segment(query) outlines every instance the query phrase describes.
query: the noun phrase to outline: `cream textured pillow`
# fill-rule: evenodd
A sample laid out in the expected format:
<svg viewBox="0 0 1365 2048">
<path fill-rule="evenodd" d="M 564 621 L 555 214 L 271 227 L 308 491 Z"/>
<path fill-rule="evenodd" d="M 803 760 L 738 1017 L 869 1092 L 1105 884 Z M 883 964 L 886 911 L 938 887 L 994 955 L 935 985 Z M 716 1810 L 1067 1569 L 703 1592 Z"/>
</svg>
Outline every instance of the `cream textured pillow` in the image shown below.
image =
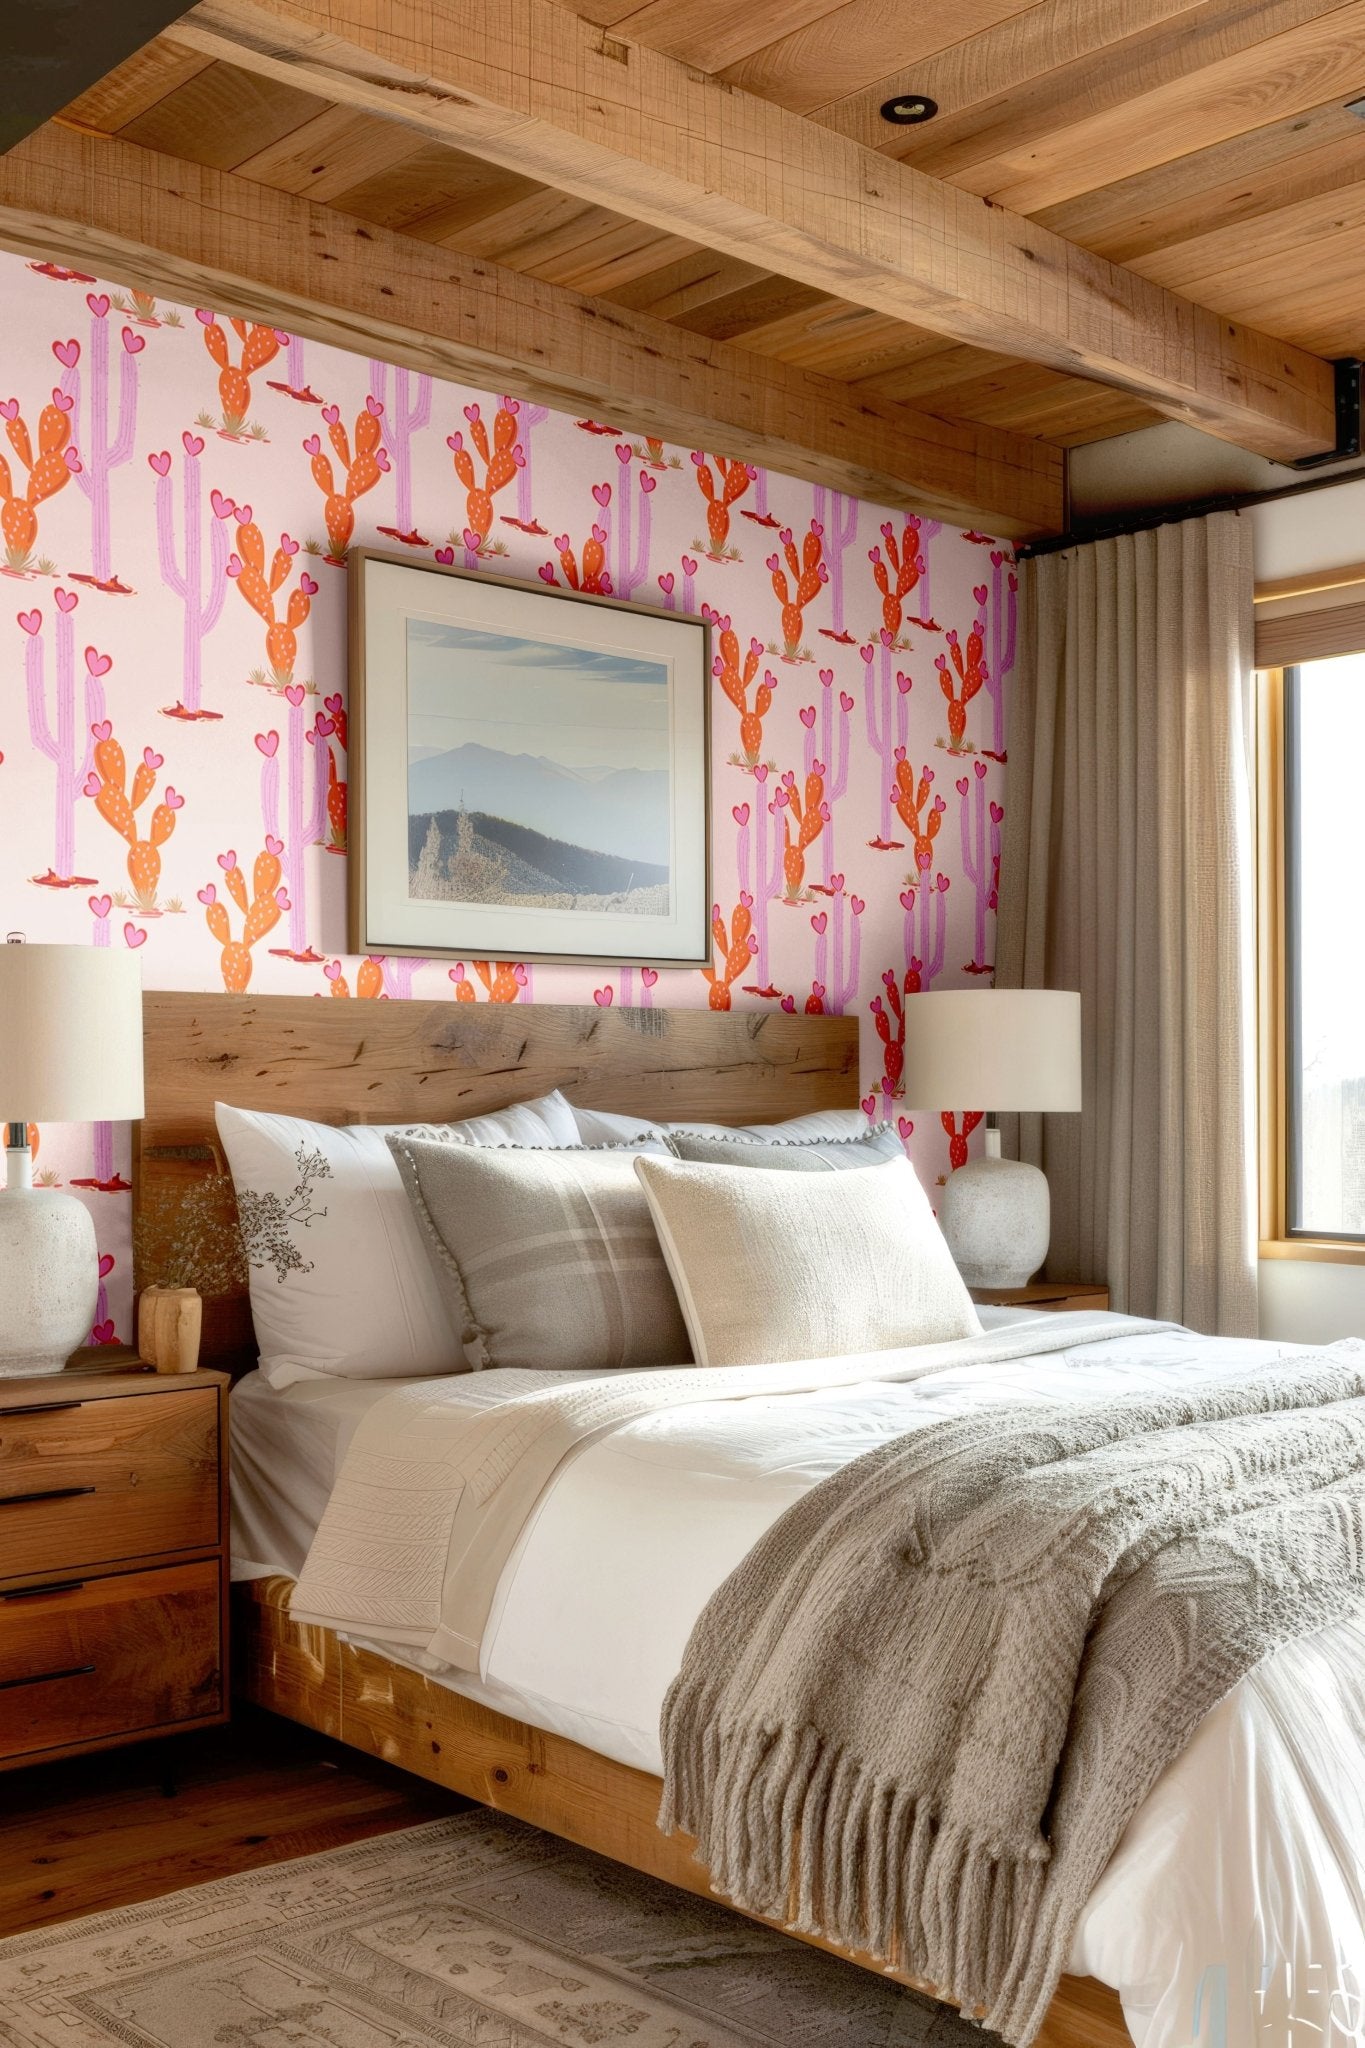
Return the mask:
<svg viewBox="0 0 1365 2048">
<path fill-rule="evenodd" d="M 469 1367 L 546 1367 L 595 1372 L 610 1368 L 668 1366 L 691 1362 L 687 1331 L 653 1225 L 648 1201 L 632 1170 L 638 1155 L 623 1147 L 537 1151 L 460 1148 L 394 1134 L 388 1142 L 414 1209 L 452 1327 Z"/>
<path fill-rule="evenodd" d="M 726 1366 L 852 1355 L 980 1335 L 980 1322 L 914 1171 L 904 1157 L 853 1173 L 761 1173 L 735 1167 L 637 1157 L 632 1165 L 646 1193 L 699 1365 Z"/>
</svg>

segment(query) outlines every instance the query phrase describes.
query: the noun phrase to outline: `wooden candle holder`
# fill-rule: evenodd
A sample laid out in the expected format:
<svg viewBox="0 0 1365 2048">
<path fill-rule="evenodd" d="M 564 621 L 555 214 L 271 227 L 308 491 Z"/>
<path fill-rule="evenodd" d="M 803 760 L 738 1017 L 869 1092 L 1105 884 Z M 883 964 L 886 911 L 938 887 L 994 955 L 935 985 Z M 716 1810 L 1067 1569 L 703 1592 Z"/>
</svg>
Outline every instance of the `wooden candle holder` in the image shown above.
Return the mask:
<svg viewBox="0 0 1365 2048">
<path fill-rule="evenodd" d="M 150 1286 L 143 1290 L 138 1302 L 137 1341 L 139 1356 L 159 1373 L 187 1373 L 197 1370 L 201 1337 L 203 1304 L 197 1289 Z"/>
</svg>

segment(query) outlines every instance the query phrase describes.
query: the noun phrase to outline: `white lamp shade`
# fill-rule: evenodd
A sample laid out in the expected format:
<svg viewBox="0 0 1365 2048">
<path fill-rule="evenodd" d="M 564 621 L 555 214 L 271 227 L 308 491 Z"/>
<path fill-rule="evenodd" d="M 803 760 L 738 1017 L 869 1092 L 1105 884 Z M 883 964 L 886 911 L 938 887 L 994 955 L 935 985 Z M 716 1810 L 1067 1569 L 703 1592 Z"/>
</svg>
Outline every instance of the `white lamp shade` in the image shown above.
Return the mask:
<svg viewBox="0 0 1365 2048">
<path fill-rule="evenodd" d="M 1080 1111 L 1081 1100 L 1080 996 L 1070 991 L 984 989 L 916 994 L 907 1000 L 903 1084 L 906 1103 L 921 1109 L 977 1108 L 991 1112 Z"/>
<path fill-rule="evenodd" d="M 0 945 L 0 1119 L 6 1122 L 122 1120 L 141 1117 L 144 1111 L 141 965 L 132 953 L 103 948 L 25 943 Z"/>
</svg>

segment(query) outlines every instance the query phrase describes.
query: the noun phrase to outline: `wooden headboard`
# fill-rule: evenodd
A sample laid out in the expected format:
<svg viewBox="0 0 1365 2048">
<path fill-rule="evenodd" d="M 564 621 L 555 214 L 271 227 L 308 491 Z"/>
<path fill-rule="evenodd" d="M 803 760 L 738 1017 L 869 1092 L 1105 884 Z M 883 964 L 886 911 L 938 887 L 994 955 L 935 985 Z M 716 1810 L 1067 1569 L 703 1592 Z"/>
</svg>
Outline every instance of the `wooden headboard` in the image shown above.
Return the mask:
<svg viewBox="0 0 1365 2048">
<path fill-rule="evenodd" d="M 666 1010 L 147 992 L 144 998 L 147 1110 L 134 1139 L 135 1284 L 197 1285 L 205 1298 L 203 1361 L 236 1369 L 255 1362 L 251 1320 L 234 1200 L 213 1124 L 215 1101 L 337 1124 L 458 1120 L 561 1088 L 575 1103 L 666 1120 L 693 1118 L 733 1124 L 775 1120 L 828 1108 L 854 1107 L 858 1099 L 857 1019 L 756 1011 Z"/>
</svg>

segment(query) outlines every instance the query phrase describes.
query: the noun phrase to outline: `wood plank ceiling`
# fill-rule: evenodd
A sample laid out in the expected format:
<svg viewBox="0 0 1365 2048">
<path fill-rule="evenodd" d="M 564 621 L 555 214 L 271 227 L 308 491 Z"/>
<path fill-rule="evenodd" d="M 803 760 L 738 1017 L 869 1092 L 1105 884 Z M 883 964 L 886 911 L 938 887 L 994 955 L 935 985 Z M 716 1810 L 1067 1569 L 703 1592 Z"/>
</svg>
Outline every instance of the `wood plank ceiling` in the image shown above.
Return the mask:
<svg viewBox="0 0 1365 2048">
<path fill-rule="evenodd" d="M 1365 0 L 860 0 L 572 0 L 571 12 L 1011 210 L 1176 292 L 1323 357 L 1365 354 L 1365 124 L 1345 104 L 1365 92 Z M 1134 397 L 1058 371 L 954 343 L 542 185 L 385 119 L 203 54 L 172 28 L 67 108 L 60 120 L 313 200 L 397 233 L 468 254 L 850 385 L 887 402 L 1070 446 L 1131 430 L 1158 416 Z M 927 94 L 940 109 L 923 127 L 892 127 L 879 116 L 884 100 Z"/>
</svg>

